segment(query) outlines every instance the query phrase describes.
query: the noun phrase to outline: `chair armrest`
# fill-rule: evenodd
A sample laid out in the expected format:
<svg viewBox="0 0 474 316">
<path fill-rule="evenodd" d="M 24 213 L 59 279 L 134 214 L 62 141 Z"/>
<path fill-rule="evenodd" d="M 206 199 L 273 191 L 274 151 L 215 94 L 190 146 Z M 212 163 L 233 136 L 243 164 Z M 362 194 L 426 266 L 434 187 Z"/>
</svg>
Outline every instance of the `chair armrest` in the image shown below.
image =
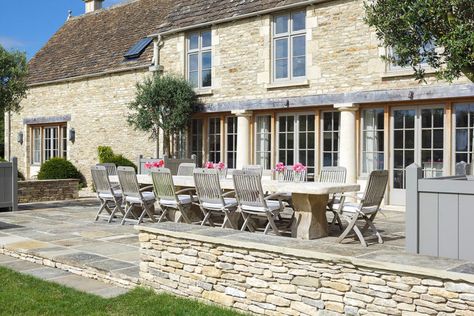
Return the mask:
<svg viewBox="0 0 474 316">
<path fill-rule="evenodd" d="M 222 196 L 225 197 L 229 196 L 230 195 L 234 195 L 235 197 L 235 191 L 228 191 L 230 192 L 223 193 Z"/>
<path fill-rule="evenodd" d="M 280 193 L 274 193 L 269 195 L 264 198 L 266 200 L 272 200 L 277 199 L 279 203 L 281 211 L 282 210 L 284 209 L 283 201 Z"/>
<path fill-rule="evenodd" d="M 153 185 L 149 185 L 149 186 L 144 187 L 139 190 L 141 192 L 143 192 L 151 189 L 152 191 L 153 189 Z"/>
</svg>

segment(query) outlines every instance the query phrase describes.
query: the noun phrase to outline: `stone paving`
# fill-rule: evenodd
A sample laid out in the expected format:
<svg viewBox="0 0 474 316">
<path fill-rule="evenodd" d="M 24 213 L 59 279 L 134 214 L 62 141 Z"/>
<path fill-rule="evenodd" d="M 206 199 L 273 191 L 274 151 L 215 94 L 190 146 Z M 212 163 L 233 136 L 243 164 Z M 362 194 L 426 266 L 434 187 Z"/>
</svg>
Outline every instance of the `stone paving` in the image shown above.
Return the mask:
<svg viewBox="0 0 474 316">
<path fill-rule="evenodd" d="M 105 220 L 93 221 L 99 204 L 95 199 L 82 198 L 74 201 L 38 203 L 21 205 L 19 211 L 14 213 L 6 212 L 0 213 L 0 251 L 6 254 L 64 270 L 124 287 L 133 287 L 138 283 L 139 271 L 139 243 L 136 230 L 131 224 L 120 225 L 118 220 L 109 224 Z M 386 242 L 382 245 L 376 244 L 373 239 L 368 248 L 363 248 L 357 240 L 348 239 L 342 246 L 334 243 L 336 236 L 340 233 L 336 227 L 332 232 L 330 237 L 311 241 L 311 245 L 323 251 L 330 249 L 332 253 L 358 256 L 389 249 L 402 252 L 404 245 L 404 213 L 396 211 L 385 211 L 376 218 L 376 225 L 380 230 Z M 182 224 L 169 226 L 174 230 L 178 228 L 185 230 L 201 230 L 204 234 L 217 237 L 237 233 L 234 238 L 245 240 L 265 240 L 271 243 L 273 239 L 261 234 L 242 233 L 225 229 L 194 226 Z M 297 246 L 306 242 L 286 237 L 284 244 Z M 166 227 L 168 223 L 162 223 L 161 227 Z M 275 241 L 281 243 L 281 238 Z"/>
</svg>

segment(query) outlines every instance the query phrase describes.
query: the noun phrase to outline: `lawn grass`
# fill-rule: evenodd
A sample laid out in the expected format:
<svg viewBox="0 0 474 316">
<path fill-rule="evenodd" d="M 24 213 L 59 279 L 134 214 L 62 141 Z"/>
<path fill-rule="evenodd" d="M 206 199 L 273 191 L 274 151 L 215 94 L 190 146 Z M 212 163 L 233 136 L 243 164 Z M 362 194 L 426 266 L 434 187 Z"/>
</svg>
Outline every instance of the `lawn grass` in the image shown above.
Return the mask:
<svg viewBox="0 0 474 316">
<path fill-rule="evenodd" d="M 48 282 L 4 268 L 0 267 L 0 315 L 129 315 L 174 315 L 199 316 L 203 315 L 216 316 L 232 316 L 240 314 L 230 310 L 204 304 L 194 300 L 184 299 L 167 294 L 156 294 L 152 291 L 141 288 L 137 288 L 123 295 L 110 299 L 106 299 L 93 295 L 77 291 L 54 283 Z"/>
</svg>

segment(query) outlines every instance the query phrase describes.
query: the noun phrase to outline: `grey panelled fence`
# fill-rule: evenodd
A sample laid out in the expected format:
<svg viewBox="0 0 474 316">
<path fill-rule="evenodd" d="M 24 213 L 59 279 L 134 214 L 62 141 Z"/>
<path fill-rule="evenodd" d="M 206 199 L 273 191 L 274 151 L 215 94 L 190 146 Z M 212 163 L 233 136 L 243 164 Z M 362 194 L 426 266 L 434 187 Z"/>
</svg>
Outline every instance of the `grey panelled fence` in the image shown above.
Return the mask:
<svg viewBox="0 0 474 316">
<path fill-rule="evenodd" d="M 459 259 L 474 260 L 474 181 L 469 181 L 465 175 L 436 178 L 422 178 L 422 170 L 417 164 L 412 164 L 407 169 L 406 181 L 407 185 L 406 192 L 406 250 L 411 253 Z"/>
<path fill-rule="evenodd" d="M 17 158 L 13 157 L 12 162 L 0 162 L 0 208 L 10 208 L 12 211 L 16 211 L 18 207 L 18 199 L 17 195 L 18 189 L 18 181 Z"/>
</svg>

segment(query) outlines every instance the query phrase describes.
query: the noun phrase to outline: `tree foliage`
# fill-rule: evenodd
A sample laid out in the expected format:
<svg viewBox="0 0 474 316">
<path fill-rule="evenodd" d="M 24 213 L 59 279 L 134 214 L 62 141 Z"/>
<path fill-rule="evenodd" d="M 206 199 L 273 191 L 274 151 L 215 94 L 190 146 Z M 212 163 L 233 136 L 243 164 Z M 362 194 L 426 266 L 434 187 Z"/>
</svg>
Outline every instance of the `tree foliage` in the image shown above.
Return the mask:
<svg viewBox="0 0 474 316">
<path fill-rule="evenodd" d="M 7 111 L 12 111 L 16 112 L 20 110 L 20 101 L 26 96 L 27 88 L 27 77 L 28 73 L 27 66 L 27 61 L 25 53 L 15 51 L 9 52 L 0 45 L 0 111 L 4 112 Z"/>
<path fill-rule="evenodd" d="M 161 75 L 156 74 L 152 77 L 148 78 L 142 83 L 138 83 L 136 87 L 137 89 L 135 100 L 128 105 L 131 112 L 128 117 L 128 123 L 137 129 L 151 133 L 151 137 L 156 139 L 159 132 L 159 128 L 163 130 L 165 153 L 170 156 L 170 136 L 176 134 L 187 127 L 190 121 L 193 112 L 198 104 L 198 99 L 191 85 L 183 78 L 171 74 Z"/>
<path fill-rule="evenodd" d="M 383 41 L 384 45 L 392 48 L 395 54 L 387 57 L 392 63 L 405 67 L 410 66 L 414 71 L 417 79 L 424 79 L 425 71 L 420 65 L 424 62 L 435 69 L 438 78 L 446 80 L 450 82 L 464 74 L 469 80 L 474 81 L 474 0 L 373 0 L 365 4 L 366 12 L 366 21 L 370 26 L 375 27 L 378 38 Z"/>
</svg>

